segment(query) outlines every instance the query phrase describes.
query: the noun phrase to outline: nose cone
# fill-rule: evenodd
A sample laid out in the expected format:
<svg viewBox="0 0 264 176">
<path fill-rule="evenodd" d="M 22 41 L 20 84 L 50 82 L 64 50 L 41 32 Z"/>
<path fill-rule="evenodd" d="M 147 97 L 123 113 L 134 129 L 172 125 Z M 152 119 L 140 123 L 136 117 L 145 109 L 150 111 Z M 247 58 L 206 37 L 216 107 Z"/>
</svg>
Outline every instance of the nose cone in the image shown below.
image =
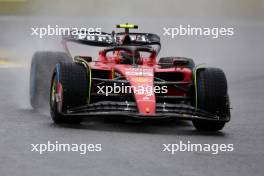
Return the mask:
<svg viewBox="0 0 264 176">
<path fill-rule="evenodd" d="M 156 102 L 153 83 L 154 83 L 154 70 L 152 67 L 144 66 L 133 67 L 126 65 L 118 65 L 114 68 L 120 73 L 128 80 L 134 95 L 134 98 L 136 102 L 138 110 L 141 115 L 150 116 L 154 115 L 156 110 Z"/>
<path fill-rule="evenodd" d="M 136 68 L 132 74 L 135 73 L 135 75 L 131 75 L 127 74 L 126 76 L 128 81 L 129 81 L 133 91 L 135 100 L 140 114 L 148 116 L 149 115 L 154 115 L 156 110 L 156 103 L 154 90 L 153 81 L 153 68 L 144 69 L 140 68 Z"/>
</svg>

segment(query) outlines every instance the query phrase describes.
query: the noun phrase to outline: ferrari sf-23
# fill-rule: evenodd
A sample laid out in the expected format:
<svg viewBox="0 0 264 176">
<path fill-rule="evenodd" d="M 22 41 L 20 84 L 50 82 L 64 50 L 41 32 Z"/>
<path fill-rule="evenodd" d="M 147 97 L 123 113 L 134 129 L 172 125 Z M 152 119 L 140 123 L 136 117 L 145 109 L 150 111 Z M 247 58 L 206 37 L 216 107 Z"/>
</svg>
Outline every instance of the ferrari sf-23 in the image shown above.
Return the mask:
<svg viewBox="0 0 264 176">
<path fill-rule="evenodd" d="M 138 25 L 128 24 L 121 24 L 116 26 L 118 28 L 124 28 L 124 32 L 116 32 L 95 34 L 91 33 L 83 35 L 66 35 L 62 37 L 62 44 L 66 52 L 42 51 L 36 52 L 33 57 L 31 65 L 30 90 L 30 97 L 31 105 L 36 109 L 42 105 L 49 101 L 50 111 L 54 123 L 79 123 L 85 118 L 114 117 L 135 119 L 142 120 L 163 120 L 168 119 L 191 120 L 196 130 L 211 131 L 217 131 L 223 129 L 226 122 L 230 121 L 230 107 L 226 77 L 224 73 L 221 69 L 208 67 L 204 65 L 196 65 L 192 59 L 184 57 L 165 57 L 157 58 L 161 47 L 160 38 L 158 35 L 150 33 L 137 33 L 129 31 L 132 29 L 137 29 Z M 73 42 L 86 45 L 101 47 L 97 59 L 90 56 L 76 56 L 72 57 L 67 46 L 68 42 Z"/>
</svg>

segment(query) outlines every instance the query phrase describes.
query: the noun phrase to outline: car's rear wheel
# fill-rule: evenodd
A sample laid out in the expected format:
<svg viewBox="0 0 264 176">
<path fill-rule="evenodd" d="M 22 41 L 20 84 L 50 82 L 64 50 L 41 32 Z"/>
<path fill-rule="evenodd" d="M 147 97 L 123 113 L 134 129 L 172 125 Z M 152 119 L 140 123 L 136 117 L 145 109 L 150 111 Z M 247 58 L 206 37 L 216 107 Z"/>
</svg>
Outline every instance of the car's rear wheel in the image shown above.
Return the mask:
<svg viewBox="0 0 264 176">
<path fill-rule="evenodd" d="M 197 86 L 197 108 L 204 110 L 216 115 L 221 119 L 226 119 L 230 118 L 230 109 L 228 93 L 227 85 L 227 81 L 224 73 L 221 69 L 215 68 L 203 68 L 205 69 L 198 70 L 196 74 Z M 198 130 L 207 131 L 216 131 L 221 130 L 225 126 L 225 122 L 214 121 L 194 120 L 193 123 L 194 127 Z"/>
<path fill-rule="evenodd" d="M 89 76 L 84 66 L 78 63 L 66 63 L 62 62 L 57 64 L 53 74 L 50 89 L 50 110 L 51 116 L 54 122 L 58 124 L 65 123 L 79 123 L 83 120 L 78 116 L 74 117 L 69 117 L 65 114 L 69 108 L 77 107 L 83 105 L 87 104 L 88 90 L 89 92 L 88 86 L 89 88 L 88 80 Z"/>
<path fill-rule="evenodd" d="M 49 93 L 50 79 L 55 65 L 61 61 L 71 61 L 71 59 L 66 53 L 62 52 L 43 51 L 39 51 L 34 54 L 32 58 L 31 64 L 30 77 L 30 101 L 31 105 L 34 109 L 38 109 L 47 106 L 48 108 Z"/>
</svg>

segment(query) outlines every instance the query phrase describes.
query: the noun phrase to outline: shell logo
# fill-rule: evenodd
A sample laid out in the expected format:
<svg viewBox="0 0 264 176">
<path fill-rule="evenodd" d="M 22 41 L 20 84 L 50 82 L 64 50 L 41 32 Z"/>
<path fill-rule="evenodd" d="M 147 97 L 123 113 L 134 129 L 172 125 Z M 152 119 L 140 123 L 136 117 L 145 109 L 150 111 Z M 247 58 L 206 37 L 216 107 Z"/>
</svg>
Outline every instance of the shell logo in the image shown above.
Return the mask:
<svg viewBox="0 0 264 176">
<path fill-rule="evenodd" d="M 136 78 L 132 78 L 133 83 L 134 82 L 141 83 L 146 83 L 151 81 L 147 78 L 143 77 L 134 77 Z"/>
</svg>

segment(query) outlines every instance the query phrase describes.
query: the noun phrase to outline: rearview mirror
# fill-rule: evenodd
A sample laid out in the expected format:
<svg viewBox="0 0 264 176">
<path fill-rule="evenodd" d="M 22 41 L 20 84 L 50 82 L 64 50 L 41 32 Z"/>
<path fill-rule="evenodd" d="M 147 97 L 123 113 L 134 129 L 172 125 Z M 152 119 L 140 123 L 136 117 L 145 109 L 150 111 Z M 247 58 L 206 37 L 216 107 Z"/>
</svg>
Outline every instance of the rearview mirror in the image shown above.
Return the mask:
<svg viewBox="0 0 264 176">
<path fill-rule="evenodd" d="M 88 62 L 92 62 L 92 57 L 90 56 L 76 56 L 75 55 L 74 60 L 78 59 L 82 59 Z"/>
<path fill-rule="evenodd" d="M 173 60 L 173 64 L 176 68 L 176 66 L 183 66 L 188 64 L 188 60 L 184 59 L 175 59 Z"/>
</svg>

